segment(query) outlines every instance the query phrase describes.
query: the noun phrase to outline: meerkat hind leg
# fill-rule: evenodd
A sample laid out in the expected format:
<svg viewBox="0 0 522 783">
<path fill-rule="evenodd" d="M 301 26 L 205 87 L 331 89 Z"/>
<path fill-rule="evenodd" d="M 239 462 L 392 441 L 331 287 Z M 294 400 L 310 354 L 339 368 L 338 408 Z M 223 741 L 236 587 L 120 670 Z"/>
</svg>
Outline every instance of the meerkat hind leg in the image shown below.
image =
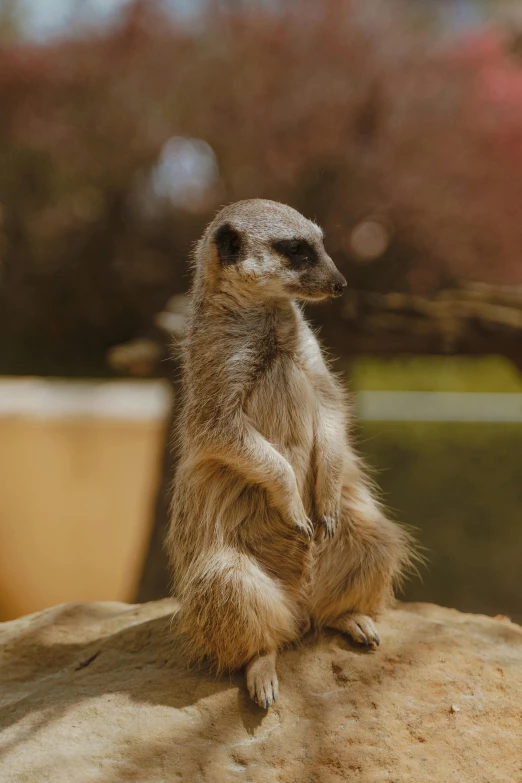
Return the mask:
<svg viewBox="0 0 522 783">
<path fill-rule="evenodd" d="M 371 649 L 375 649 L 379 646 L 380 640 L 376 628 L 372 619 L 363 614 L 348 612 L 340 616 L 336 621 L 328 622 L 328 627 L 337 630 L 351 638 L 356 644 L 365 646 Z"/>
<path fill-rule="evenodd" d="M 275 667 L 276 655 L 276 651 L 274 650 L 256 655 L 246 666 L 246 680 L 249 693 L 252 699 L 261 707 L 266 708 L 276 701 L 278 694 L 278 680 Z"/>
</svg>

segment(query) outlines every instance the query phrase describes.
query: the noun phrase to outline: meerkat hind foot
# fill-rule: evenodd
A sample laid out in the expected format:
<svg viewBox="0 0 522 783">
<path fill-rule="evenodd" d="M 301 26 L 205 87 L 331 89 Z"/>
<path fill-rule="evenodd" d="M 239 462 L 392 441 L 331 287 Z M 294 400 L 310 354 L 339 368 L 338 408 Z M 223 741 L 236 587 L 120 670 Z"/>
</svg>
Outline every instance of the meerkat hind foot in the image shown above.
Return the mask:
<svg viewBox="0 0 522 783">
<path fill-rule="evenodd" d="M 341 632 L 349 637 L 355 643 L 374 650 L 379 646 L 380 640 L 372 619 L 365 615 L 356 613 L 346 613 L 334 622 L 328 623 L 328 627 L 332 628 Z"/>
<path fill-rule="evenodd" d="M 251 697 L 260 707 L 266 708 L 272 705 L 276 701 L 278 694 L 278 680 L 275 667 L 276 651 L 261 654 L 252 659 L 247 665 L 246 670 L 246 681 L 248 690 Z"/>
</svg>

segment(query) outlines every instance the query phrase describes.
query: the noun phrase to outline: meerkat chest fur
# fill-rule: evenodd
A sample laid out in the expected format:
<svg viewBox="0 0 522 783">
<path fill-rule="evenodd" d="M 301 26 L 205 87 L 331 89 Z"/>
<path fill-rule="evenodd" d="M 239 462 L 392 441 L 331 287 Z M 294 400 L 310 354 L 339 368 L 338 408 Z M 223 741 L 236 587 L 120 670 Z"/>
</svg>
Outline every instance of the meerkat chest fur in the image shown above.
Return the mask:
<svg viewBox="0 0 522 783">
<path fill-rule="evenodd" d="M 304 494 L 313 468 L 313 451 L 317 414 L 317 392 L 309 363 L 319 348 L 298 307 L 294 305 L 286 310 L 273 312 L 268 315 L 263 328 L 256 332 L 252 354 L 257 360 L 252 363 L 252 385 L 245 398 L 245 411 L 258 431 L 288 460 L 294 469 L 300 489 Z"/>
</svg>

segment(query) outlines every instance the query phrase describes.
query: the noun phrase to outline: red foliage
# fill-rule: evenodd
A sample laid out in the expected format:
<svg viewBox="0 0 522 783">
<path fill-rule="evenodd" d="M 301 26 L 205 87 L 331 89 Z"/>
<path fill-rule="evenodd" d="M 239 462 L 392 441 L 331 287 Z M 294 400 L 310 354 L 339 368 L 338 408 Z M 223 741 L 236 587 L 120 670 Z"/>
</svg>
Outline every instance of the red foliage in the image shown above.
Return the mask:
<svg viewBox="0 0 522 783">
<path fill-rule="evenodd" d="M 150 12 L 150 4 L 137 3 L 118 29 L 104 35 L 58 42 L 45 47 L 21 45 L 0 48 L 0 202 L 3 216 L 2 253 L 4 271 L 0 289 L 0 328 L 4 337 L 0 370 L 99 372 L 106 347 L 145 331 L 169 294 L 186 288 L 186 253 L 213 210 L 229 200 L 259 196 L 286 201 L 324 224 L 329 248 L 355 288 L 431 290 L 459 276 L 500 283 L 522 283 L 522 224 L 517 215 L 522 157 L 522 71 L 502 36 L 492 33 L 444 46 L 409 26 L 393 4 L 331 0 L 321 3 L 303 2 L 279 14 L 238 12 L 232 15 L 214 14 L 194 33 Z M 216 152 L 222 180 L 206 210 L 199 214 L 173 208 L 148 218 L 136 209 L 136 193 L 166 140 L 175 135 L 205 139 Z M 380 259 L 362 265 L 354 254 L 350 235 L 359 222 L 372 216 L 389 227 L 390 245 Z"/>
</svg>

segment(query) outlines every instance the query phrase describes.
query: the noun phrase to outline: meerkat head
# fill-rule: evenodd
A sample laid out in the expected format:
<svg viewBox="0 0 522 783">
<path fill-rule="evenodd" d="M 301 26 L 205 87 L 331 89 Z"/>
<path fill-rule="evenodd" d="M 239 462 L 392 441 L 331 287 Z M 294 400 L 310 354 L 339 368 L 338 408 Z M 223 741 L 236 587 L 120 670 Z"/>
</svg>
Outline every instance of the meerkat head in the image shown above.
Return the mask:
<svg viewBox="0 0 522 783">
<path fill-rule="evenodd" d="M 286 205 L 266 200 L 254 199 L 237 202 L 223 209 L 207 229 L 196 252 L 196 261 L 205 265 L 206 275 L 219 280 L 221 286 L 260 299 L 295 299 L 318 301 L 342 295 L 347 283 L 324 248 L 322 231 L 317 225 Z"/>
</svg>

